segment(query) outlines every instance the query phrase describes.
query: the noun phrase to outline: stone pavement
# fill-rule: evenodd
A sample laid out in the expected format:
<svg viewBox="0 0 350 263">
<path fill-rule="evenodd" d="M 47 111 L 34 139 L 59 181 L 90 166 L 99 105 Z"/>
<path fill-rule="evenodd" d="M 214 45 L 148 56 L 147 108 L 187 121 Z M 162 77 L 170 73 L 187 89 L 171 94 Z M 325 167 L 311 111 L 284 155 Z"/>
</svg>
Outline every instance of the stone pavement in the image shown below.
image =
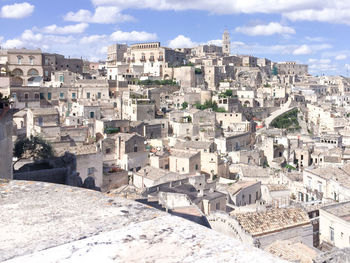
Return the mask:
<svg viewBox="0 0 350 263">
<path fill-rule="evenodd" d="M 0 181 L 0 216 L 1 220 L 0 237 L 0 261 L 25 263 L 54 262 L 284 262 L 274 256 L 216 232 L 186 220 L 154 209 L 139 203 L 89 190 L 67 186 L 39 182 L 17 181 Z"/>
</svg>

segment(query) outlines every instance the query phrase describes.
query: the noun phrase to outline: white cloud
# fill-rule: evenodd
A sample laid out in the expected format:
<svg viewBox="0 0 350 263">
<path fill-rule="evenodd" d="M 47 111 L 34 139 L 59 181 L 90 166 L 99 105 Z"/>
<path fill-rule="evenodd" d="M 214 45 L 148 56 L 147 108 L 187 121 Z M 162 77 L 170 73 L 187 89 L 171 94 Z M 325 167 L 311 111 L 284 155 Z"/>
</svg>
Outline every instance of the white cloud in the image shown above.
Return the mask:
<svg viewBox="0 0 350 263">
<path fill-rule="evenodd" d="M 22 33 L 21 37 L 23 40 L 28 41 L 41 41 L 43 39 L 43 35 L 39 33 L 38 34 L 34 34 L 32 30 L 26 30 Z"/>
<path fill-rule="evenodd" d="M 0 13 L 0 17 L 5 18 L 19 19 L 22 18 L 30 16 L 33 12 L 35 7 L 32 5 L 26 2 L 22 2 L 24 3 L 17 3 L 10 5 L 6 5 L 1 8 Z"/>
<path fill-rule="evenodd" d="M 211 45 L 221 46 L 222 44 L 222 40 L 221 39 L 217 39 L 215 40 L 211 40 L 206 43 L 209 44 L 213 44 Z"/>
<path fill-rule="evenodd" d="M 19 39 L 10 39 L 6 41 L 2 44 L 2 46 L 3 48 L 8 49 L 17 48 L 21 48 L 25 46 L 25 43 L 23 42 Z"/>
<path fill-rule="evenodd" d="M 271 22 L 268 24 L 264 25 L 248 26 L 238 27 L 237 26 L 236 31 L 247 35 L 253 36 L 262 35 L 267 36 L 277 34 L 294 34 L 296 33 L 294 29 L 290 27 L 281 25 L 280 23 L 275 22 Z"/>
<path fill-rule="evenodd" d="M 104 5 L 113 5 L 123 9 L 131 8 L 142 9 L 169 10 L 201 10 L 208 11 L 212 13 L 226 14 L 247 13 L 278 13 L 297 10 L 301 10 L 311 8 L 319 8 L 320 5 L 319 0 L 296 0 L 292 1 L 288 0 L 234 0 L 236 1 L 228 0 L 194 0 L 190 1 L 186 0 L 127 0 L 129 1 L 121 0 L 92 0 L 93 4 L 97 6 Z"/>
<path fill-rule="evenodd" d="M 48 26 L 44 27 L 42 30 L 43 33 L 52 34 L 80 34 L 84 32 L 88 27 L 88 24 L 86 23 L 78 23 L 80 24 L 71 25 L 60 27 L 55 24 Z"/>
<path fill-rule="evenodd" d="M 347 59 L 347 55 L 343 54 L 339 54 L 341 55 L 338 55 L 334 58 L 337 60 L 343 60 Z"/>
<path fill-rule="evenodd" d="M 326 38 L 322 37 L 311 37 L 307 36 L 305 39 L 308 41 L 313 42 L 325 42 L 326 40 Z"/>
<path fill-rule="evenodd" d="M 150 33 L 143 31 L 133 31 L 129 32 L 117 31 L 113 33 L 112 33 L 110 37 L 111 40 L 114 41 L 118 42 L 133 41 L 150 41 L 155 40 L 157 39 L 157 35 L 154 33 Z"/>
<path fill-rule="evenodd" d="M 197 43 L 193 42 L 190 38 L 186 37 L 183 35 L 178 35 L 177 37 L 169 41 L 169 45 L 167 45 L 171 48 L 190 48 L 195 46 L 198 45 Z"/>
<path fill-rule="evenodd" d="M 284 18 L 285 17 L 293 21 L 308 21 L 329 22 L 334 23 L 345 24 L 350 25 L 350 7 L 348 6 L 345 8 L 335 8 L 338 6 L 334 6 L 332 7 L 326 8 L 318 10 L 319 9 L 309 9 L 298 11 L 288 12 L 284 14 Z"/>
<path fill-rule="evenodd" d="M 308 63 L 315 64 L 327 64 L 331 63 L 331 60 L 329 59 L 318 59 L 310 58 L 309 60 L 308 58 Z"/>
<path fill-rule="evenodd" d="M 94 43 L 104 40 L 106 37 L 106 35 L 90 35 L 92 36 L 87 36 L 83 37 L 80 41 L 80 43 L 85 44 Z"/>
<path fill-rule="evenodd" d="M 337 64 L 332 63 L 331 59 L 320 58 L 320 59 L 313 58 L 308 60 L 309 65 L 309 69 L 310 73 L 314 74 L 327 73 L 334 74 L 335 71 L 340 71 L 340 70 Z"/>
<path fill-rule="evenodd" d="M 303 44 L 305 45 L 302 45 L 294 50 L 293 53 L 295 55 L 302 55 L 311 54 L 312 52 L 311 48 L 307 45 Z"/>
<path fill-rule="evenodd" d="M 93 14 L 88 10 L 82 9 L 76 12 L 77 13 L 71 12 L 67 13 L 64 18 L 64 20 L 69 21 L 77 22 L 96 23 L 108 24 L 111 23 L 118 23 L 135 20 L 132 16 L 123 14 L 120 13 L 120 9 L 118 7 L 112 6 L 100 6 L 102 7 L 97 7 L 94 14 Z"/>
<path fill-rule="evenodd" d="M 341 23 L 350 25 L 350 1 L 346 0 L 292 0 L 294 1 L 286 0 L 190 0 L 127 0 L 91 0 L 95 6 L 114 6 L 120 8 L 120 10 L 130 9 L 143 9 L 166 10 L 199 10 L 217 14 L 237 14 L 241 13 L 248 14 L 258 13 L 273 14 L 281 14 L 285 17 L 293 21 L 300 20 L 315 21 L 337 23 Z"/>
</svg>

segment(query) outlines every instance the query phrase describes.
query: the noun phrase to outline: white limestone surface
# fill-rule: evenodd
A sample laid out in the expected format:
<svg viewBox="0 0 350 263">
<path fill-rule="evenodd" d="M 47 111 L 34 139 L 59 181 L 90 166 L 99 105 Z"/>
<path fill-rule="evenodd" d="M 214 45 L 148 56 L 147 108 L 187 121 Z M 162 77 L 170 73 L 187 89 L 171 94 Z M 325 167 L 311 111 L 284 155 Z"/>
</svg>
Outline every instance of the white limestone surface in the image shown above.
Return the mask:
<svg viewBox="0 0 350 263">
<path fill-rule="evenodd" d="M 137 223 L 132 223 L 126 227 L 70 243 L 6 261 L 6 263 L 54 263 L 83 262 L 87 263 L 98 262 L 192 262 L 241 262 L 260 263 L 285 262 L 261 250 L 243 244 L 237 240 L 222 235 L 212 230 L 174 216 L 168 215 Z"/>
</svg>

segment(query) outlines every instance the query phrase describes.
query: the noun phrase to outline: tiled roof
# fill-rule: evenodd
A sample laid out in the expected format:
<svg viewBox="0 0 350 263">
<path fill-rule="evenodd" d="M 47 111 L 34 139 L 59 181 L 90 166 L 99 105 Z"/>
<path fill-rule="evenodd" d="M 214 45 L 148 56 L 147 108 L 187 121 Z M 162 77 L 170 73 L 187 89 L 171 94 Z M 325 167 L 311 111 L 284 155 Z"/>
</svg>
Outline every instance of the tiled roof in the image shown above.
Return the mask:
<svg viewBox="0 0 350 263">
<path fill-rule="evenodd" d="M 248 232 L 253 236 L 258 236 L 278 231 L 289 228 L 307 224 L 310 222 L 308 216 L 305 211 L 300 208 L 281 208 L 277 209 L 273 209 L 262 212 L 251 212 L 240 214 L 235 214 L 234 216 L 237 220 L 243 229 L 244 229 Z"/>
</svg>

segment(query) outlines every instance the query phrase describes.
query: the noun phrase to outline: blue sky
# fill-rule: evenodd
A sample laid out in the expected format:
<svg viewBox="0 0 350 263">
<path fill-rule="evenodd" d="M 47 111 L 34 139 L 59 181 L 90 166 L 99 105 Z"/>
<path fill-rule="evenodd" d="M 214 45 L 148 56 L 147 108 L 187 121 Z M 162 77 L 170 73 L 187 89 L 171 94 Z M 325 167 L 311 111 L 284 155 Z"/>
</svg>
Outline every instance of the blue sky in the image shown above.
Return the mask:
<svg viewBox="0 0 350 263">
<path fill-rule="evenodd" d="M 48 52 L 55 52 L 74 57 L 82 57 L 91 60 L 105 59 L 107 45 L 114 43 L 129 43 L 155 41 L 160 41 L 163 46 L 176 47 L 188 47 L 210 42 L 220 45 L 220 40 L 225 27 L 231 32 L 232 53 L 248 54 L 269 58 L 274 61 L 292 60 L 308 64 L 312 74 L 347 75 L 350 68 L 350 49 L 348 45 L 350 29 L 350 1 L 346 0 L 193 0 L 64 0 L 57 1 L 41 0 L 0 0 L 0 45 L 4 48 L 40 48 Z"/>
</svg>

